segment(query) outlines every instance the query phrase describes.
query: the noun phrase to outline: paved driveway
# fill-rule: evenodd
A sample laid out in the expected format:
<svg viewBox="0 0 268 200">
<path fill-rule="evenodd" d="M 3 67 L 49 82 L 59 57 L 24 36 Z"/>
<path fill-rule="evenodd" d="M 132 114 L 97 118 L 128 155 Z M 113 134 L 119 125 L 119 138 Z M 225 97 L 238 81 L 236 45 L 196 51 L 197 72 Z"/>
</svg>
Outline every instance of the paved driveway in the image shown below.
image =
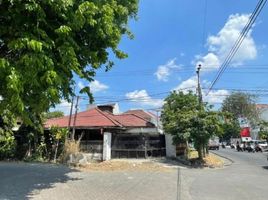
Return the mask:
<svg viewBox="0 0 268 200">
<path fill-rule="evenodd" d="M 152 200 L 176 200 L 178 192 L 177 188 L 178 176 L 178 170 L 174 169 L 166 171 L 155 171 L 151 172 L 147 171 L 97 172 L 96 171 L 88 172 L 81 172 L 69 169 L 69 168 L 62 166 L 43 164 L 32 164 L 22 163 L 18 164 L 14 163 L 0 163 L 0 199 L 39 199 L 50 200 L 54 199 L 69 200 L 79 199 L 84 200 Z"/>
</svg>

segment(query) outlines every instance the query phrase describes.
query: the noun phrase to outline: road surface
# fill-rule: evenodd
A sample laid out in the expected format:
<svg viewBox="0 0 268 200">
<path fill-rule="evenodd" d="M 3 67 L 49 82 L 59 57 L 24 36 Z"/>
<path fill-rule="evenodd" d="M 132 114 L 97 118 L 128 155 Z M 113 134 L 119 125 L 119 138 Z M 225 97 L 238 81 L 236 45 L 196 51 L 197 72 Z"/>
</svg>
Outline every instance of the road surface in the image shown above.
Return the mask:
<svg viewBox="0 0 268 200">
<path fill-rule="evenodd" d="M 17 200 L 30 199 L 55 200 L 59 199 L 70 200 L 169 200 L 268 200 L 268 163 L 263 153 L 257 153 L 237 152 L 231 149 L 222 149 L 214 152 L 231 159 L 233 163 L 228 162 L 231 166 L 226 166 L 222 169 L 195 169 L 183 167 L 176 168 L 166 171 L 98 171 L 82 172 L 65 167 L 61 165 L 21 163 L 8 163 L 0 162 L 0 200 Z"/>
<path fill-rule="evenodd" d="M 238 152 L 232 149 L 222 149 L 214 152 L 220 155 L 229 158 L 234 162 L 229 166 L 225 167 L 222 169 L 213 169 L 215 170 L 206 169 L 188 170 L 190 169 L 182 170 L 182 183 L 184 188 L 183 193 L 186 193 L 185 199 L 200 200 L 241 200 L 239 199 L 248 200 L 268 200 L 268 163 L 264 154 L 262 153 L 258 153 Z"/>
</svg>

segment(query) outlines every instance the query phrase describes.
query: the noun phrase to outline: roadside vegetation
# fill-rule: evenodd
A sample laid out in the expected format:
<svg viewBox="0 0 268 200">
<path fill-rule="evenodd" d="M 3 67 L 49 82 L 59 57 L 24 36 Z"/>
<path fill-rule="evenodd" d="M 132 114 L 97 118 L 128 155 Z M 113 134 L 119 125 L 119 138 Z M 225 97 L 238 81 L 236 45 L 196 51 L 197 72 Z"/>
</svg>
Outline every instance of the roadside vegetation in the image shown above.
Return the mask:
<svg viewBox="0 0 268 200">
<path fill-rule="evenodd" d="M 138 0 L 131 0 L 93 1 L 79 0 L 68 1 L 64 0 L 24 1 L 5 0 L 0 2 L 1 21 L 0 28 L 0 152 L 0 159 L 53 160 L 60 155 L 65 139 L 66 130 L 53 130 L 50 136 L 43 131 L 44 113 L 48 112 L 50 108 L 63 101 L 70 101 L 75 94 L 75 84 L 74 76 L 89 82 L 93 81 L 97 70 L 103 67 L 107 72 L 111 69 L 114 63 L 113 59 L 125 59 L 128 55 L 118 48 L 121 38 L 126 35 L 130 40 L 134 37 L 128 27 L 129 19 L 136 19 L 138 8 Z M 85 87 L 79 91 L 88 95 L 89 103 L 94 100 L 89 87 Z M 20 119 L 23 123 L 18 131 L 13 131 L 17 119 Z M 45 118 L 58 117 L 63 113 L 46 114 Z"/>
<path fill-rule="evenodd" d="M 163 107 L 163 111 L 161 115 L 163 126 L 165 133 L 172 135 L 174 144 L 177 144 L 183 142 L 186 144 L 186 149 L 185 156 L 188 160 L 189 156 L 189 143 L 192 143 L 198 152 L 198 157 L 201 161 L 205 157 L 208 152 L 206 151 L 208 144 L 210 138 L 215 135 L 219 135 L 221 131 L 220 113 L 212 110 L 210 106 L 206 104 L 200 105 L 197 96 L 191 92 L 187 93 L 173 91 L 165 100 L 165 103 Z"/>
<path fill-rule="evenodd" d="M 239 127 L 237 119 L 234 118 L 232 114 L 228 112 L 214 111 L 212 106 L 205 103 L 200 104 L 198 100 L 198 96 L 190 92 L 186 93 L 173 91 L 165 100 L 165 103 L 163 107 L 163 111 L 161 117 L 165 133 L 172 135 L 174 144 L 185 143 L 186 147 L 185 156 L 186 159 L 191 159 L 191 149 L 189 144 L 192 144 L 198 153 L 198 159 L 202 162 L 208 154 L 208 145 L 210 137 L 217 136 L 223 138 L 231 137 L 238 134 Z"/>
</svg>

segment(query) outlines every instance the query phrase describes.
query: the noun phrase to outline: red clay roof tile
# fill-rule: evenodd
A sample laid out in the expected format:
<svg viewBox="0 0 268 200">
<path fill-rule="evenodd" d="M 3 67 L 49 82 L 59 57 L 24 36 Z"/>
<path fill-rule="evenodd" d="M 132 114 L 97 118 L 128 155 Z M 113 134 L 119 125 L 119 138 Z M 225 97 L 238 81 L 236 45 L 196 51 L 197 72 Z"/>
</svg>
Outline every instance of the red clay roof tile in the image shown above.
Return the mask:
<svg viewBox="0 0 268 200">
<path fill-rule="evenodd" d="M 97 108 L 93 108 L 93 109 L 88 110 L 77 114 L 75 127 L 87 128 L 98 127 L 102 128 L 109 127 L 113 128 L 124 127 L 154 127 L 154 125 L 144 118 L 138 115 L 130 113 L 126 113 L 118 115 L 115 115 L 111 113 L 105 112 L 102 111 Z M 59 118 L 55 118 L 47 120 L 45 124 L 45 128 L 48 128 L 52 126 L 67 127 L 68 127 L 69 120 L 69 116 Z M 72 115 L 71 120 L 71 128 L 73 125 L 74 115 Z"/>
</svg>

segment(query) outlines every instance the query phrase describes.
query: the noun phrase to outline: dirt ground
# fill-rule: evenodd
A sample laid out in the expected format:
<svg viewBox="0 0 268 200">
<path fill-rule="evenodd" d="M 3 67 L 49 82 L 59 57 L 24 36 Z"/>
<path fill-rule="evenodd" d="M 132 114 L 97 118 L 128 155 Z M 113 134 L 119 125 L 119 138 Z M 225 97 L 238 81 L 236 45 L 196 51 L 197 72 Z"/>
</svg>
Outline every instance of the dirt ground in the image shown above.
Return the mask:
<svg viewBox="0 0 268 200">
<path fill-rule="evenodd" d="M 188 167 L 183 165 L 176 161 L 172 160 L 164 159 L 166 160 L 136 160 L 116 159 L 114 160 L 107 161 L 101 162 L 95 162 L 82 166 L 78 166 L 77 169 L 79 169 L 83 171 L 164 171 L 166 172 L 178 167 Z M 222 168 L 224 164 L 224 161 L 219 157 L 213 154 L 211 154 L 204 158 L 204 165 L 205 167 L 216 168 Z"/>
<path fill-rule="evenodd" d="M 170 166 L 150 160 L 143 161 L 137 160 L 136 161 L 130 160 L 112 160 L 110 161 L 98 162 L 87 164 L 89 165 L 79 166 L 80 171 L 81 170 L 90 171 L 170 171 L 172 168 Z"/>
<path fill-rule="evenodd" d="M 204 158 L 205 163 L 205 167 L 206 166 L 214 168 L 222 168 L 224 165 L 224 161 L 219 157 L 213 154 L 210 154 Z"/>
</svg>

